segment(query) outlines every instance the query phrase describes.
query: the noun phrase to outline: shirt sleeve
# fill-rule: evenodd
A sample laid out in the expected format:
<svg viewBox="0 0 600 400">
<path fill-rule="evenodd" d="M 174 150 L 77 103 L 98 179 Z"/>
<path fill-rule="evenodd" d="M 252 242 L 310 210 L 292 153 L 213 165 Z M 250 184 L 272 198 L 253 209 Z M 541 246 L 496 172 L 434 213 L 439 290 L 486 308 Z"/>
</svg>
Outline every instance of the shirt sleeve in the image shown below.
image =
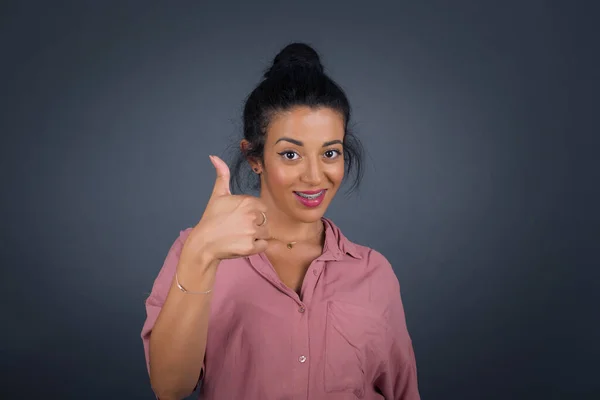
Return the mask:
<svg viewBox="0 0 600 400">
<path fill-rule="evenodd" d="M 399 281 L 388 261 L 381 256 L 381 271 L 378 275 L 381 279 L 378 286 L 385 289 L 380 291 L 381 295 L 385 297 L 385 313 L 390 331 L 390 349 L 388 358 L 383 364 L 383 368 L 375 382 L 376 387 L 387 400 L 420 400 L 420 395 L 418 387 L 416 360 L 411 338 L 407 327 L 404 309 L 401 297 Z"/>
<path fill-rule="evenodd" d="M 149 343 L 153 328 L 164 303 L 173 281 L 176 269 L 183 246 L 192 228 L 180 232 L 179 236 L 172 245 L 167 254 L 162 267 L 159 272 L 155 280 L 150 294 L 145 302 L 146 318 L 142 328 L 141 334 L 145 355 L 146 365 L 148 373 L 150 373 L 150 366 Z M 204 363 L 200 375 L 201 380 L 204 370 Z"/>
</svg>

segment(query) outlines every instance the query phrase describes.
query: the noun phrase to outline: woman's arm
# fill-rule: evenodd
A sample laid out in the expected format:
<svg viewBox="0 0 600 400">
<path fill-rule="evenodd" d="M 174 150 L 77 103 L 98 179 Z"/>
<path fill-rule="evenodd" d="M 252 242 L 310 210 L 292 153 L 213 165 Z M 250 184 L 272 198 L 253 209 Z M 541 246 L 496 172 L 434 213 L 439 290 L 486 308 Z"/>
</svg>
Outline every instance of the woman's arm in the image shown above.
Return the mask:
<svg viewBox="0 0 600 400">
<path fill-rule="evenodd" d="M 381 392 L 385 399 L 394 400 L 420 400 L 418 385 L 416 361 L 411 340 L 408 334 L 404 318 L 404 314 L 399 294 L 390 310 L 390 323 L 391 327 L 390 334 L 393 335 L 391 350 L 384 370 L 375 383 L 375 385 Z"/>
<path fill-rule="evenodd" d="M 389 328 L 390 344 L 389 354 L 378 377 L 374 383 L 386 400 L 420 400 L 418 385 L 416 361 L 411 339 L 407 327 L 403 303 L 401 297 L 399 281 L 390 264 L 381 254 L 374 254 L 373 259 L 377 260 L 378 268 L 378 273 L 372 277 L 377 288 L 376 300 L 382 304 Z"/>
<path fill-rule="evenodd" d="M 205 291 L 213 287 L 217 262 L 206 259 L 198 265 L 183 265 L 179 258 L 187 232 L 183 232 L 171 248 L 153 287 L 152 292 L 146 302 L 147 317 L 142 332 L 148 370 L 152 387 L 157 397 L 162 400 L 169 399 L 181 399 L 193 392 L 202 374 L 208 327 L 211 294 L 185 294 L 177 287 L 174 277 L 177 269 L 180 282 L 188 291 Z"/>
</svg>

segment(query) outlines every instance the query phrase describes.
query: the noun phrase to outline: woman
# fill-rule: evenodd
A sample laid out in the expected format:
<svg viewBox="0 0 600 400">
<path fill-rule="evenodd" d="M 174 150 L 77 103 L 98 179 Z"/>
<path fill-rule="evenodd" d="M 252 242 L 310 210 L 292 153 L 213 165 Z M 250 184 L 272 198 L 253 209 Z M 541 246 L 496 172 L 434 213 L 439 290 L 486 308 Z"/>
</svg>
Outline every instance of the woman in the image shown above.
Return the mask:
<svg viewBox="0 0 600 400">
<path fill-rule="evenodd" d="M 397 279 L 386 257 L 376 251 L 351 242 L 324 213 L 349 172 L 356 169 L 360 178 L 360 148 L 348 131 L 350 107 L 344 92 L 324 72 L 317 53 L 307 45 L 296 43 L 286 47 L 278 54 L 263 80 L 247 99 L 244 111 L 244 133 L 234 179 L 243 164 L 250 165 L 259 184 L 260 196 L 231 195 L 229 167 L 218 157 L 209 156 L 217 175 L 213 191 L 200 222 L 195 227 L 182 231 L 170 250 L 146 303 L 147 317 L 142 333 L 152 388 L 159 399 L 180 399 L 190 395 L 201 380 L 202 399 L 419 399 L 414 353 L 406 325 Z"/>
</svg>

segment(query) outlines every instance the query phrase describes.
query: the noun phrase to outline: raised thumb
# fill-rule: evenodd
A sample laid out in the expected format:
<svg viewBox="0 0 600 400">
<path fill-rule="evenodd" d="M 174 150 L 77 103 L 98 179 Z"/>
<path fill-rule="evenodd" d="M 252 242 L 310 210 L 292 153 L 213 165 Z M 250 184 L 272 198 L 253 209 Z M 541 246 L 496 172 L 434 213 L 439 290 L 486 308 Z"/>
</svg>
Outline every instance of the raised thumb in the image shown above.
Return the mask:
<svg viewBox="0 0 600 400">
<path fill-rule="evenodd" d="M 217 156 L 209 156 L 210 159 L 216 170 L 216 179 L 215 184 L 213 190 L 213 196 L 220 196 L 231 195 L 230 186 L 230 171 L 226 163 Z"/>
</svg>

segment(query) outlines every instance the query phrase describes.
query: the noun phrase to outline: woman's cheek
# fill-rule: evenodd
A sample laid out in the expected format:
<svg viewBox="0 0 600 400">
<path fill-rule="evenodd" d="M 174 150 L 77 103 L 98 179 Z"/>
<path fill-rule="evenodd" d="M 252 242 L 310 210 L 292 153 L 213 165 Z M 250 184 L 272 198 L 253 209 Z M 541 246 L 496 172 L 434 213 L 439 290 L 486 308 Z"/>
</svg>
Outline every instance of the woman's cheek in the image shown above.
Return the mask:
<svg viewBox="0 0 600 400">
<path fill-rule="evenodd" d="M 330 178 L 336 185 L 340 185 L 344 177 L 345 171 L 343 162 L 333 166 L 329 173 Z"/>
<path fill-rule="evenodd" d="M 270 180 L 272 186 L 277 187 L 285 187 L 289 186 L 295 182 L 296 176 L 295 169 L 283 166 L 276 166 L 273 170 L 269 175 Z"/>
</svg>

